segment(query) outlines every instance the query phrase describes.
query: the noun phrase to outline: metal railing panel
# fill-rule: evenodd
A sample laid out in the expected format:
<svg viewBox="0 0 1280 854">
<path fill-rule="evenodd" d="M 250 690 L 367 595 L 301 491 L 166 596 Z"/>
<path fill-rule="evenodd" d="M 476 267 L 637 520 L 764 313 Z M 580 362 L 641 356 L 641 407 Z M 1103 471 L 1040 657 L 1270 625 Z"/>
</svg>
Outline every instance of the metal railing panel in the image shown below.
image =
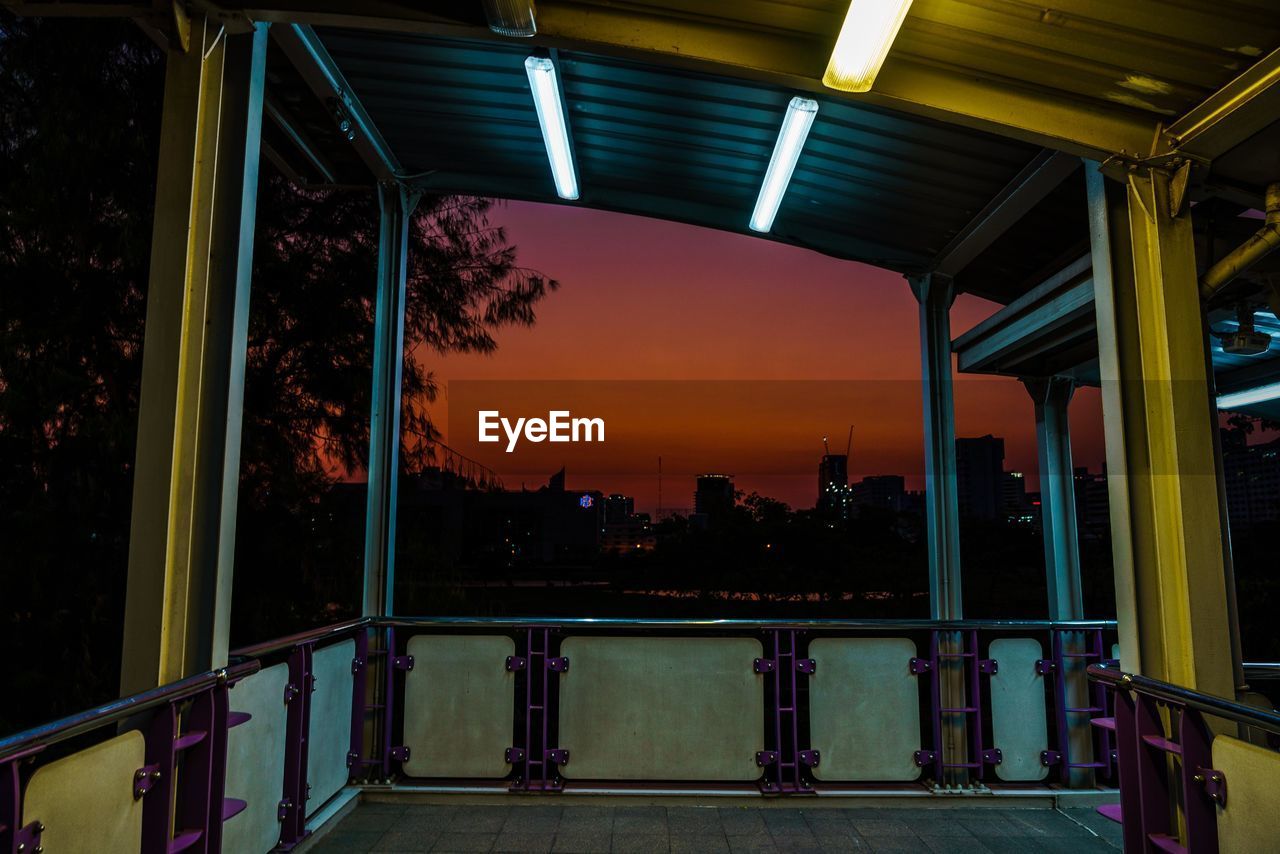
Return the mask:
<svg viewBox="0 0 1280 854">
<path fill-rule="evenodd" d="M 309 816 L 346 785 L 348 778 L 347 756 L 350 746 L 355 640 L 346 640 L 314 651 L 311 671 L 313 675 L 307 747 L 307 765 L 310 794 L 306 812 Z"/>
<path fill-rule="evenodd" d="M 914 781 L 921 775 L 914 753 L 921 748 L 920 691 L 919 677 L 910 672 L 910 661 L 918 654 L 915 642 L 907 638 L 821 638 L 810 641 L 809 654 L 816 664 L 809 683 L 811 745 L 819 752 L 820 762 L 811 772 L 822 781 Z"/>
<path fill-rule="evenodd" d="M 281 827 L 278 811 L 284 788 L 287 712 L 285 693 L 289 678 L 288 665 L 283 663 L 265 669 L 238 682 L 230 691 L 229 702 L 232 715 L 249 714 L 248 720 L 230 729 L 228 736 L 225 792 L 230 796 L 247 802 L 245 810 L 225 823 L 223 830 L 223 850 L 255 854 L 272 850 L 279 840 Z"/>
<path fill-rule="evenodd" d="M 1280 841 L 1280 812 L 1277 808 L 1276 791 L 1280 781 L 1280 753 L 1232 737 L 1220 735 L 1214 739 L 1211 749 L 1213 769 L 1203 773 L 1219 772 L 1225 780 L 1223 802 L 1217 805 L 1218 849 L 1224 852 L 1274 852 Z"/>
<path fill-rule="evenodd" d="M 139 731 L 130 731 L 51 763 L 37 770 L 30 779 L 24 796 L 23 823 L 41 822 L 40 845 L 51 854 L 137 854 L 141 847 L 142 833 L 143 797 L 135 798 L 136 775 L 146 765 L 144 737 Z M 161 780 L 158 785 L 171 785 L 171 781 Z"/>
<path fill-rule="evenodd" d="M 998 663 L 997 671 L 990 676 L 990 701 L 992 725 L 993 747 L 1000 750 L 1000 762 L 995 765 L 995 775 L 1004 781 L 1040 781 L 1048 776 L 1049 768 L 1041 761 L 1041 753 L 1049 749 L 1044 677 L 1037 668 L 1037 663 L 1044 658 L 1042 644 L 1034 638 L 1001 638 L 992 641 L 989 647 L 989 657 Z"/>
<path fill-rule="evenodd" d="M 750 781 L 761 777 L 756 755 L 764 743 L 764 685 L 753 663 L 764 654 L 761 641 L 751 638 L 708 637 L 569 637 L 561 644 L 561 655 L 569 660 L 560 682 L 559 746 L 570 753 L 564 776 L 574 779 Z"/>
<path fill-rule="evenodd" d="M 409 758 L 403 762 L 403 769 L 409 776 L 500 779 L 510 771 L 504 754 L 512 742 L 515 676 L 507 661 L 516 654 L 515 641 L 506 636 L 454 635 L 418 635 L 409 640 L 406 651 L 414 659 L 413 669 L 406 673 L 404 685 L 404 743 L 409 749 Z"/>
</svg>

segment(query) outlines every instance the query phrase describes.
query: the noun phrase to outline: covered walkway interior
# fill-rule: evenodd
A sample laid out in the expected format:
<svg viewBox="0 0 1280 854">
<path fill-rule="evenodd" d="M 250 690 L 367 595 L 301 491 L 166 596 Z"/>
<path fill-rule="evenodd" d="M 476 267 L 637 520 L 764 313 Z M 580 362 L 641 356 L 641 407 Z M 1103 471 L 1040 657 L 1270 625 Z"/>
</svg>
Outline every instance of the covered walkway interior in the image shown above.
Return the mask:
<svg viewBox="0 0 1280 854">
<path fill-rule="evenodd" d="M 68 4 L 7 2 L 20 13 L 130 15 L 168 52 L 134 488 L 121 702 L 0 742 L 0 852 L 91 850 L 104 836 L 120 851 L 289 850 L 315 839 L 315 850 L 1109 850 L 1117 836 L 1080 812 L 1000 806 L 1022 788 L 1049 808 L 1061 793 L 1086 792 L 1121 826 L 1126 850 L 1213 851 L 1280 839 L 1271 793 L 1280 716 L 1251 692 L 1240 650 L 1217 426 L 1218 408 L 1268 415 L 1280 397 L 1280 352 L 1257 343 L 1280 309 L 1280 127 L 1280 20 L 1273 0 L 1033 4 L 1014 0 L 746 2 L 565 0 L 422 3 L 295 0 Z M 410 220 L 421 195 L 459 193 L 589 206 L 757 235 L 902 273 L 917 303 L 925 454 L 930 603 L 928 620 L 813 624 L 569 620 L 455 621 L 397 615 L 394 591 L 401 378 Z M 235 651 L 228 642 L 256 196 L 261 164 L 305 186 L 375 190 L 381 204 L 371 405 L 362 620 Z M 1036 408 L 1047 585 L 1044 621 L 965 620 L 956 481 L 952 354 L 961 369 L 1023 380 Z M 1067 410 L 1075 387 L 1101 386 L 1118 620 L 1088 621 L 1082 603 Z M 848 16 L 850 39 L 872 28 L 858 16 L 872 7 L 903 12 L 863 86 L 825 72 Z M 575 786 L 604 788 L 622 781 L 656 791 L 678 783 L 693 806 L 570 801 Z M 948 311 L 961 291 L 1004 305 L 987 323 L 953 341 Z M 440 802 L 447 792 L 498 788 L 511 806 Z M 712 793 L 729 781 L 768 806 L 715 806 Z M 906 807 L 867 807 L 868 786 L 890 786 Z M 51 748 L 93 731 L 102 743 L 63 757 Z"/>
</svg>

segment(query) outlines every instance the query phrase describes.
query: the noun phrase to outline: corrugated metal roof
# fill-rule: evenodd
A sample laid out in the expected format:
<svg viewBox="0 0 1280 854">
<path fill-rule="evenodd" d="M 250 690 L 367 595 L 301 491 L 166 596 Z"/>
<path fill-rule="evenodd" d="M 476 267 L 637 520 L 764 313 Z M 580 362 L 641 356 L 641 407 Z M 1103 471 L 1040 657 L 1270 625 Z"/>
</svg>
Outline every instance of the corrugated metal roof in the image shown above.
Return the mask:
<svg viewBox="0 0 1280 854">
<path fill-rule="evenodd" d="M 745 232 L 791 91 L 767 85 L 563 50 L 558 55 L 580 177 L 582 204 Z M 775 224 L 772 238 L 902 271 L 921 269 L 969 219 L 1035 155 L 1038 149 L 1023 143 L 833 98 L 818 98 L 820 110 Z M 473 42 L 400 33 L 321 29 L 320 36 L 407 170 L 432 173 L 424 182 L 431 189 L 550 201 L 556 200 L 523 63 L 531 50 L 522 43 Z"/>
</svg>

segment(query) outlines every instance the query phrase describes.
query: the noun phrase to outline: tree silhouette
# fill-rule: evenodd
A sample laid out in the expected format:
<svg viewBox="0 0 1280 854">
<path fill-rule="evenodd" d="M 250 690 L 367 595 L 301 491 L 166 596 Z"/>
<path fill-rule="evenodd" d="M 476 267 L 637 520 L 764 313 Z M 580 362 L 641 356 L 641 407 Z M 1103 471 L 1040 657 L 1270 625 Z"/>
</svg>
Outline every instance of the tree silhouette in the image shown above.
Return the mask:
<svg viewBox="0 0 1280 854">
<path fill-rule="evenodd" d="M 0 704 L 0 733 L 109 698 L 117 691 L 147 277 L 164 65 L 162 55 L 130 23 L 21 20 L 0 10 L 0 508 L 0 640 L 6 649 L 0 679 L 23 704 Z M 318 515 L 338 484 L 361 476 L 367 455 L 378 212 L 373 192 L 303 190 L 270 171 L 265 162 L 259 196 L 245 407 L 236 603 L 272 600 L 299 621 L 315 618 L 307 609 L 331 599 L 324 573 L 307 576 L 307 561 L 334 539 Z M 413 352 L 491 351 L 500 326 L 534 323 L 536 305 L 557 283 L 516 263 L 515 249 L 487 218 L 493 202 L 472 198 L 425 198 L 412 221 L 404 373 L 405 464 L 412 470 L 431 457 L 433 377 Z M 282 610 L 257 608 L 237 620 L 237 632 L 266 638 L 290 626 L 257 622 Z"/>
</svg>

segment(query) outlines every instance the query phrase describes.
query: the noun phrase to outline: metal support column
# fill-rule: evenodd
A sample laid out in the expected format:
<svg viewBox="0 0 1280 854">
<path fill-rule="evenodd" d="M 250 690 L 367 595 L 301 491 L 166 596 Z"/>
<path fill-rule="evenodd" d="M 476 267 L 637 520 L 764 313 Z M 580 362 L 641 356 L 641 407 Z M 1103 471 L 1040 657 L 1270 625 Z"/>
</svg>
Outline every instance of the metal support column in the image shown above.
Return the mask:
<svg viewBox="0 0 1280 854">
<path fill-rule="evenodd" d="M 937 274 L 927 274 L 908 279 L 920 306 L 920 331 L 925 450 L 926 502 L 931 619 L 961 619 L 962 611 L 954 418 L 949 311 L 955 296 L 951 279 Z"/>
<path fill-rule="evenodd" d="M 949 311 L 956 295 L 951 278 L 935 273 L 908 278 L 920 307 L 920 336 L 925 448 L 926 502 L 931 618 L 937 620 L 957 620 L 963 617 L 961 588 L 951 340 Z M 966 721 L 963 714 L 943 714 L 940 740 L 942 778 L 934 782 L 948 789 L 968 787 L 970 780 Z M 939 695 L 942 708 L 964 708 L 966 704 L 963 633 L 942 631 L 937 632 Z"/>
<path fill-rule="evenodd" d="M 1083 612 L 1072 459 L 1068 414 L 1068 406 L 1076 387 L 1071 378 L 1053 377 L 1048 379 L 1022 380 L 1034 402 L 1040 477 L 1041 511 L 1049 605 L 1049 619 L 1063 621 L 1083 619 Z"/>
<path fill-rule="evenodd" d="M 121 686 L 126 695 L 165 683 L 226 662 L 245 351 L 266 47 L 265 24 L 246 35 L 228 36 L 216 20 L 196 16 L 191 22 L 190 52 L 171 51 L 168 55 L 149 283 L 130 544 Z"/>
<path fill-rule="evenodd" d="M 1134 169 L 1123 183 L 1105 180 L 1094 163 L 1087 163 L 1091 237 L 1118 618 L 1123 669 L 1220 696 L 1234 696 L 1217 484 L 1218 459 L 1214 456 L 1201 314 L 1190 215 L 1174 177 L 1158 169 Z"/>
<path fill-rule="evenodd" d="M 1041 513 L 1048 597 L 1049 618 L 1055 622 L 1084 619 L 1068 409 L 1076 386 L 1071 378 L 1051 377 L 1046 379 L 1024 379 L 1023 383 L 1033 400 L 1037 433 L 1041 502 Z M 1092 763 L 1093 736 L 1090 713 L 1090 693 L 1085 668 L 1086 632 L 1063 632 L 1053 640 L 1062 649 L 1054 699 L 1058 707 L 1058 740 L 1064 759 L 1063 777 L 1073 788 L 1093 785 L 1092 769 L 1068 766 Z"/>
<path fill-rule="evenodd" d="M 388 616 L 393 613 L 394 571 L 404 330 L 407 284 L 407 256 L 411 216 L 421 195 L 395 183 L 381 183 L 378 188 L 381 217 L 378 257 L 372 401 L 364 570 L 363 614 L 367 616 Z"/>
</svg>

